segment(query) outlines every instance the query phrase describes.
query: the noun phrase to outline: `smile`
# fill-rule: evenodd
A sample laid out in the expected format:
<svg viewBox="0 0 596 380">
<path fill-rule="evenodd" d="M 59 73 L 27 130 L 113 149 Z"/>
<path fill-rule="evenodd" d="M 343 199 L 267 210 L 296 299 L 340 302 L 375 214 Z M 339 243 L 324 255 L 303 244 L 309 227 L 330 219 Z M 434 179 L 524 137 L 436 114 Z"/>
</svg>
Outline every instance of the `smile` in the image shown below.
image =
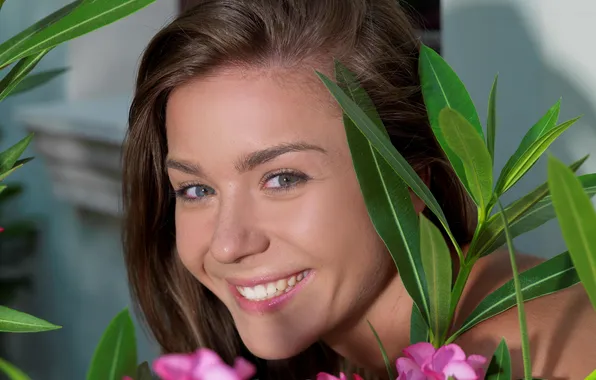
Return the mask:
<svg viewBox="0 0 596 380">
<path fill-rule="evenodd" d="M 254 286 L 250 287 L 236 286 L 236 288 L 242 297 L 248 300 L 255 301 L 267 300 L 284 294 L 290 291 L 309 274 L 309 270 L 304 271 L 285 278 L 270 282 L 258 284 Z"/>
</svg>

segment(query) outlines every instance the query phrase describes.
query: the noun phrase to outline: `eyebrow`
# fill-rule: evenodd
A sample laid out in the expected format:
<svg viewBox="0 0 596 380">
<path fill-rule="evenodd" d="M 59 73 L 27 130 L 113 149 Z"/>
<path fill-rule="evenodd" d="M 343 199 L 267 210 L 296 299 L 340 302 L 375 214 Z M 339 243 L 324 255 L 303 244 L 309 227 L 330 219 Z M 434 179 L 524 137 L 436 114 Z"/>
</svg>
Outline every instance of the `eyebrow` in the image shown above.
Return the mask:
<svg viewBox="0 0 596 380">
<path fill-rule="evenodd" d="M 253 152 L 242 157 L 235 163 L 235 169 L 241 173 L 253 170 L 257 167 L 270 161 L 284 154 L 292 152 L 314 151 L 327 154 L 326 150 L 319 146 L 303 142 L 296 142 L 294 143 L 286 143 L 277 145 L 264 149 Z M 200 166 L 196 164 L 184 161 L 180 161 L 169 158 L 165 161 L 168 168 L 177 170 L 195 176 L 202 176 L 203 172 Z"/>
</svg>

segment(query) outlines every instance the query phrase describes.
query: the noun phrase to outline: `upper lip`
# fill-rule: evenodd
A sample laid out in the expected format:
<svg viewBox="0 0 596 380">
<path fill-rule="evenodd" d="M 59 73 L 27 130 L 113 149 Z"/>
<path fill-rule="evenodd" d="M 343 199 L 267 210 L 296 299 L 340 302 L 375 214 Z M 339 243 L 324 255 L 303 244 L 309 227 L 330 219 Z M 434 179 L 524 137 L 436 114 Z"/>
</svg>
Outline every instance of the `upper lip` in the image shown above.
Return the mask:
<svg viewBox="0 0 596 380">
<path fill-rule="evenodd" d="M 260 275 L 249 277 L 229 277 L 225 279 L 228 283 L 235 286 L 252 287 L 258 285 L 278 281 L 276 280 L 284 279 L 303 272 L 308 269 L 303 269 L 301 270 L 297 270 L 280 273 L 276 274 Z"/>
</svg>

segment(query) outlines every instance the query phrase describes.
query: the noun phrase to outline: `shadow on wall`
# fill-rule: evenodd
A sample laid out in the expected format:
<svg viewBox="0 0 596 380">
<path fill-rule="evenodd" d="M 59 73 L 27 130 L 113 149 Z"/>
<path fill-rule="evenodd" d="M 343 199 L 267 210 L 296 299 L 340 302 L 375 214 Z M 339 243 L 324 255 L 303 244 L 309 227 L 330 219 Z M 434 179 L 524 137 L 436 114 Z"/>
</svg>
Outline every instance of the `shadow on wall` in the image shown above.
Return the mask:
<svg viewBox="0 0 596 380">
<path fill-rule="evenodd" d="M 527 131 L 557 100 L 561 98 L 561 112 L 558 123 L 583 114 L 580 121 L 563 134 L 548 151 L 566 163 L 570 163 L 589 153 L 596 156 L 596 105 L 586 90 L 577 84 L 581 82 L 580 74 L 567 70 L 559 70 L 543 53 L 541 44 L 549 44 L 536 34 L 525 14 L 523 5 L 503 2 L 502 4 L 485 4 L 475 3 L 443 6 L 443 54 L 466 85 L 478 109 L 481 120 L 485 120 L 489 94 L 495 74 L 499 74 L 497 102 L 497 127 L 495 173 L 498 174 Z M 547 258 L 566 250 L 557 222 L 551 221 L 540 228 L 516 239 L 516 249 Z M 547 180 L 546 157 L 542 157 L 526 177 L 503 197 L 504 205 L 520 197 Z M 596 157 L 590 158 L 578 173 L 594 172 L 596 167 Z M 564 23 L 552 27 L 565 28 Z"/>
</svg>

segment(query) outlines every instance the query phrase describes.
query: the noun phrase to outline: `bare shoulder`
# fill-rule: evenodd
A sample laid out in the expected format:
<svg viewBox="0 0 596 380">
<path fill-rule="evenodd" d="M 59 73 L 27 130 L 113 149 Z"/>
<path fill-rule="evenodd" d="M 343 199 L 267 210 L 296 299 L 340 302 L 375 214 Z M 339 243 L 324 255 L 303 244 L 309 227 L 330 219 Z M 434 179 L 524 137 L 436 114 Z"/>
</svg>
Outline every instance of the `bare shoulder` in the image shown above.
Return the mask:
<svg viewBox="0 0 596 380">
<path fill-rule="evenodd" d="M 583 379 L 596 368 L 596 313 L 580 283 L 562 291 L 526 302 L 525 309 L 527 317 L 533 372 L 534 376 L 553 380 L 558 379 Z M 461 336 L 457 342 L 470 354 L 477 353 L 490 358 L 501 338 L 505 338 L 512 354 L 512 361 L 515 378 L 523 378 L 523 369 L 517 307 L 513 308 L 478 325 Z M 485 296 L 506 282 L 511 279 L 510 263 L 507 251 L 498 251 L 480 260 L 472 274 L 463 297 L 457 320 L 462 321 Z M 535 257 L 520 254 L 516 258 L 520 272 L 538 264 L 544 260 Z"/>
</svg>

